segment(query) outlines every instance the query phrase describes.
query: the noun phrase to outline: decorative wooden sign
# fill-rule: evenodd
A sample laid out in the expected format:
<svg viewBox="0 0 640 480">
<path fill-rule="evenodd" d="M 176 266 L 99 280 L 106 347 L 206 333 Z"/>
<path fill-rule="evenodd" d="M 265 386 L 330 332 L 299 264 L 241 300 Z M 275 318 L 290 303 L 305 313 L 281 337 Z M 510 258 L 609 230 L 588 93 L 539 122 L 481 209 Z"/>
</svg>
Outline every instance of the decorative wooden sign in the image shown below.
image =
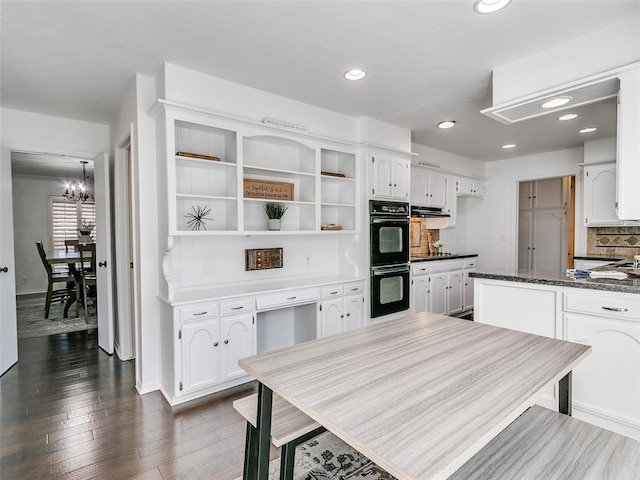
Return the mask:
<svg viewBox="0 0 640 480">
<path fill-rule="evenodd" d="M 290 183 L 268 181 L 248 179 L 244 178 L 243 182 L 244 198 L 256 198 L 274 200 L 287 200 L 292 201 L 294 198 L 294 184 Z"/>
</svg>

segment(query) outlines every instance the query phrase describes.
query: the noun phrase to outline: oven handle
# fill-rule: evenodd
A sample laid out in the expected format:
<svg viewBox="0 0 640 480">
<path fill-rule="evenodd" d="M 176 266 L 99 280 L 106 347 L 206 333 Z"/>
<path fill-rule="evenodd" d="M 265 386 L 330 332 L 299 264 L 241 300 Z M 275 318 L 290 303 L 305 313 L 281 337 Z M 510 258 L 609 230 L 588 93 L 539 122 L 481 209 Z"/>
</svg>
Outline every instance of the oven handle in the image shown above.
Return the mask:
<svg viewBox="0 0 640 480">
<path fill-rule="evenodd" d="M 409 221 L 408 217 L 403 217 L 401 218 L 371 218 L 371 223 L 374 224 L 392 223 L 396 224 L 409 225 Z"/>
<path fill-rule="evenodd" d="M 382 267 L 372 268 L 372 274 L 375 276 L 385 275 L 393 273 L 409 273 L 410 270 L 408 266 L 404 266 L 400 267 Z"/>
</svg>

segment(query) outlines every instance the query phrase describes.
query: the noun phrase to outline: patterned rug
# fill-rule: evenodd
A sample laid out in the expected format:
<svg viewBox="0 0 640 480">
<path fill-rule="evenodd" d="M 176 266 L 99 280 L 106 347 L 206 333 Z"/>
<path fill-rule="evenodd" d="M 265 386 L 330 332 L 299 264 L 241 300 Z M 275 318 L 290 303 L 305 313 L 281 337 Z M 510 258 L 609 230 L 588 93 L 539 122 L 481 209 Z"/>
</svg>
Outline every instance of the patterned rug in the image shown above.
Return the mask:
<svg viewBox="0 0 640 480">
<path fill-rule="evenodd" d="M 38 337 L 70 332 L 92 329 L 97 327 L 97 319 L 93 309 L 89 309 L 89 323 L 85 323 L 84 313 L 81 309 L 79 318 L 74 318 L 75 312 L 75 305 L 69 311 L 69 318 L 63 318 L 64 304 L 60 303 L 52 304 L 50 309 L 49 318 L 45 320 L 44 315 L 45 310 L 44 303 L 40 304 L 31 304 L 35 302 L 24 303 L 20 302 L 17 306 L 17 321 L 18 339 Z"/>
<path fill-rule="evenodd" d="M 328 431 L 304 444 L 297 447 L 294 474 L 295 480 L 324 480 L 328 479 L 345 480 L 397 480 L 366 457 L 349 446 Z M 270 462 L 269 480 L 278 480 L 280 472 L 280 458 Z"/>
</svg>

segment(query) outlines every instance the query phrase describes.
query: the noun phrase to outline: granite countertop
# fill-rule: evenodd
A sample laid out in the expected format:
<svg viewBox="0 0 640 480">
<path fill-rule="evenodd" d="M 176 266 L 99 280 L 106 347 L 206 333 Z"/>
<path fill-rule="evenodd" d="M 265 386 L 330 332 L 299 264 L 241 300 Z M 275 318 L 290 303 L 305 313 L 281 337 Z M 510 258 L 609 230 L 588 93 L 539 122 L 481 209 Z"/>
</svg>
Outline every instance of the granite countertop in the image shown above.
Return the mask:
<svg viewBox="0 0 640 480">
<path fill-rule="evenodd" d="M 627 259 L 633 259 L 633 256 L 614 256 L 596 255 L 592 255 L 587 254 L 583 255 L 573 255 L 574 261 L 575 259 L 582 260 L 596 260 L 609 261 L 614 262 Z"/>
<path fill-rule="evenodd" d="M 629 273 L 626 279 L 619 280 L 608 278 L 584 278 L 574 279 L 568 276 L 564 273 L 559 273 L 527 272 L 503 269 L 470 272 L 468 276 L 479 278 L 537 284 L 590 289 L 596 290 L 640 294 L 640 276 L 634 276 Z M 619 269 L 613 264 L 590 269 L 594 271 L 605 271 L 616 270 L 628 272 L 623 269 Z"/>
<path fill-rule="evenodd" d="M 471 254 L 453 253 L 449 253 L 445 254 L 434 255 L 418 256 L 411 256 L 410 261 L 411 263 L 418 262 L 433 261 L 446 260 L 477 257 L 479 255 L 475 253 Z"/>
</svg>

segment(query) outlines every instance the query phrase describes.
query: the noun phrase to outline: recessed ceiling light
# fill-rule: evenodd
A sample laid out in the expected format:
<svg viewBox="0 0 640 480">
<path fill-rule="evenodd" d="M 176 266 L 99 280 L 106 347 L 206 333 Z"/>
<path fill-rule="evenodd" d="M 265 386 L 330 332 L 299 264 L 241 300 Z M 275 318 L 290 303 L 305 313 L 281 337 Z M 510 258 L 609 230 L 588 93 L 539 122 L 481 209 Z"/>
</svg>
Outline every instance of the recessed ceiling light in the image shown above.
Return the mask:
<svg viewBox="0 0 640 480">
<path fill-rule="evenodd" d="M 346 79 L 354 81 L 363 79 L 366 75 L 366 72 L 360 69 L 352 69 L 348 71 L 344 74 L 344 75 Z"/>
<path fill-rule="evenodd" d="M 587 127 L 580 130 L 579 129 L 579 133 L 591 133 L 596 131 L 598 129 L 595 127 Z"/>
<path fill-rule="evenodd" d="M 544 109 L 554 108 L 565 105 L 566 104 L 570 102 L 572 98 L 568 96 L 565 96 L 561 97 L 557 97 L 547 101 L 541 104 L 540 107 Z"/>
<path fill-rule="evenodd" d="M 492 13 L 500 10 L 507 6 L 512 0 L 476 0 L 474 6 L 474 10 L 476 13 L 485 14 Z"/>
<path fill-rule="evenodd" d="M 511 149 L 516 147 L 516 144 L 506 144 L 501 147 L 504 149 Z"/>
<path fill-rule="evenodd" d="M 448 121 L 442 121 L 438 123 L 438 127 L 442 129 L 447 129 L 451 128 L 455 126 L 456 122 L 452 120 Z"/>
<path fill-rule="evenodd" d="M 569 113 L 571 114 L 566 114 L 559 117 L 558 118 L 559 121 L 565 121 L 572 120 L 578 117 L 578 115 L 573 113 Z"/>
</svg>

